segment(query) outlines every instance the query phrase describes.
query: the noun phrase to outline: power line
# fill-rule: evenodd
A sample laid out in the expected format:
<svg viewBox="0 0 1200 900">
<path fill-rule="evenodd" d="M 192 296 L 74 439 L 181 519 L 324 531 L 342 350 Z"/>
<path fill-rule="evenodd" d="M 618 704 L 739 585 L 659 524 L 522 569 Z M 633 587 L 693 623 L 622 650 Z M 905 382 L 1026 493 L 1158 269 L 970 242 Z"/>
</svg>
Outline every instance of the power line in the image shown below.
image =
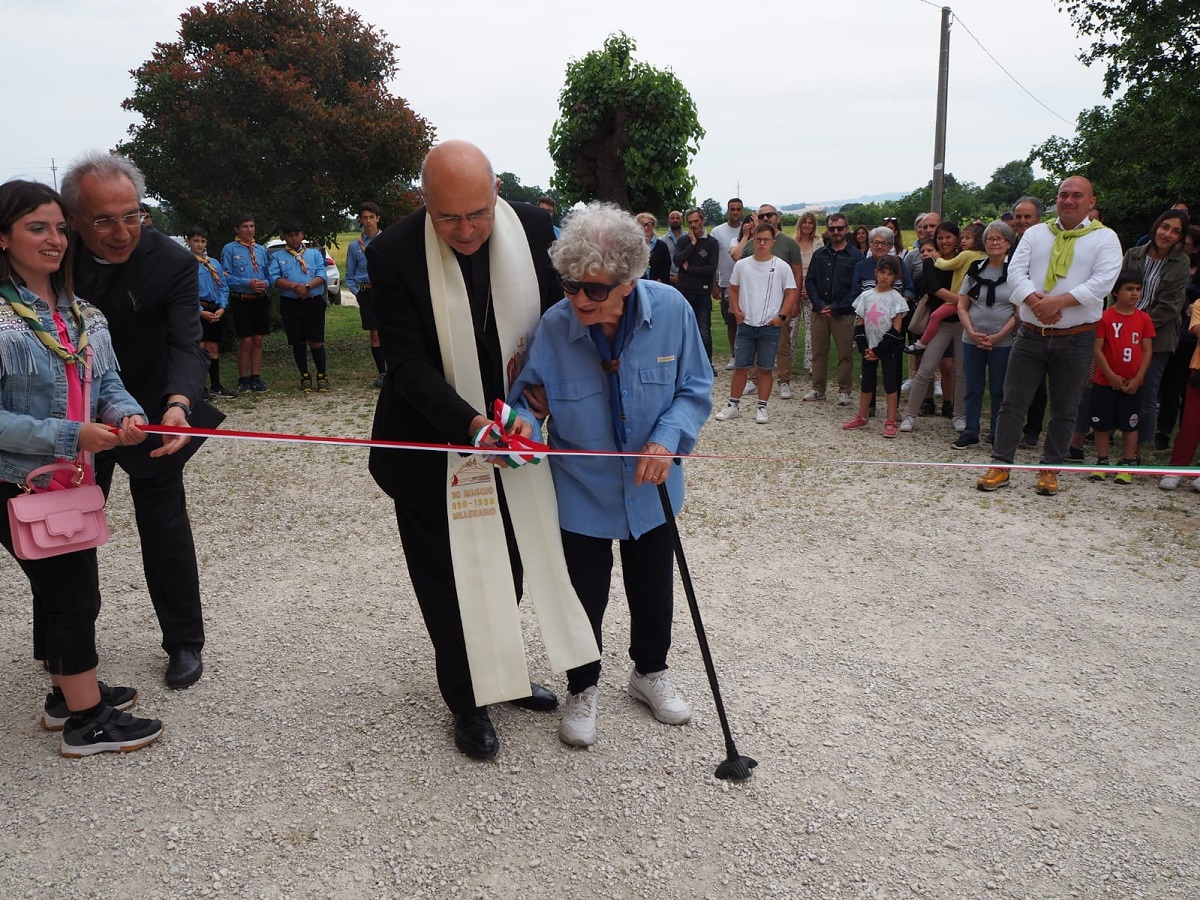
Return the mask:
<svg viewBox="0 0 1200 900">
<path fill-rule="evenodd" d="M 962 30 L 966 31 L 968 37 L 979 45 L 979 49 L 983 51 L 999 70 L 1008 76 L 1009 80 L 1028 95 L 1032 101 L 1056 118 L 1062 120 L 1074 128 L 1075 122 L 1069 120 L 1060 115 L 1037 98 L 1030 89 L 1016 80 L 1016 76 L 1007 70 L 989 49 L 983 46 L 983 42 L 978 39 L 959 15 L 955 14 L 954 21 L 962 26 Z M 936 4 L 930 0 L 917 0 L 926 6 L 931 6 L 940 11 L 944 4 Z"/>
<path fill-rule="evenodd" d="M 999 61 L 982 43 L 962 20 L 960 16 L 955 15 L 954 19 L 998 68 L 1018 87 L 1035 102 L 1047 111 L 1073 128 L 1075 124 L 1059 114 L 1038 98 L 1029 90 L 1007 69 Z M 929 0 L 919 0 L 931 6 L 937 6 Z"/>
</svg>

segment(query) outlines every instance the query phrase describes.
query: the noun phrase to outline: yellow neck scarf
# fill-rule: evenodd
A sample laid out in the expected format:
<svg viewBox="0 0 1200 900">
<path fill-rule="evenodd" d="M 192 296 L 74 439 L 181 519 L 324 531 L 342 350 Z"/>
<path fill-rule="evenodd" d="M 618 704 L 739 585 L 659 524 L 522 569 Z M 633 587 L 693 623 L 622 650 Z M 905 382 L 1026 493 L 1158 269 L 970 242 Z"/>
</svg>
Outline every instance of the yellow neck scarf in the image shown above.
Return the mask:
<svg viewBox="0 0 1200 900">
<path fill-rule="evenodd" d="M 1106 226 L 1093 219 L 1086 228 L 1065 230 L 1057 222 L 1049 223 L 1049 228 L 1054 237 L 1049 265 L 1044 284 L 1044 291 L 1050 291 L 1057 282 L 1066 275 L 1072 263 L 1075 249 L 1074 240 Z"/>
</svg>

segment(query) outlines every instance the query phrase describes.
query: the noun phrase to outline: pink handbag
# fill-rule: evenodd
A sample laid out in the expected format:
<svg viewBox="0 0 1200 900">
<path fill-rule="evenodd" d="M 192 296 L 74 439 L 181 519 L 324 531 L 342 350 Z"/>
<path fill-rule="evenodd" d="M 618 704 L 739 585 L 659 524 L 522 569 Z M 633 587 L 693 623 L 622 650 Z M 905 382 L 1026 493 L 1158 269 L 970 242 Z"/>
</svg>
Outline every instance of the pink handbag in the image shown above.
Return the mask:
<svg viewBox="0 0 1200 900">
<path fill-rule="evenodd" d="M 19 559 L 37 560 L 76 551 L 97 547 L 107 542 L 109 533 L 104 511 L 105 499 L 101 488 L 94 484 L 82 485 L 85 467 L 86 454 L 81 450 L 75 462 L 55 462 L 30 471 L 21 487 L 24 493 L 7 501 L 14 552 Z M 77 475 L 73 487 L 54 490 L 39 491 L 34 485 L 35 478 L 62 470 L 76 471 Z M 83 409 L 90 411 L 91 367 L 91 349 L 87 346 L 83 398 Z"/>
<path fill-rule="evenodd" d="M 75 471 L 82 481 L 83 469 L 80 463 L 55 463 L 34 469 L 21 487 L 29 492 L 8 500 L 8 510 L 14 553 L 20 559 L 35 560 L 100 546 L 108 541 L 109 533 L 104 511 L 105 499 L 100 486 L 79 484 L 71 488 L 35 492 L 32 481 L 38 476 L 65 469 Z"/>
</svg>

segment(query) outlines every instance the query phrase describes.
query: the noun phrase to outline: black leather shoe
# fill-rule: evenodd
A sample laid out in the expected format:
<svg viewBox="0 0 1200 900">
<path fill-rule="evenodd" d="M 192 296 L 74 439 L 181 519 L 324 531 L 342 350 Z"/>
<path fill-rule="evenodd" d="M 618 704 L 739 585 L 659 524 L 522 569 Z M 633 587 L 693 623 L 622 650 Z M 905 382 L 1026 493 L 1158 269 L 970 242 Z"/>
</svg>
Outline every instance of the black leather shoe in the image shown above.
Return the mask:
<svg viewBox="0 0 1200 900">
<path fill-rule="evenodd" d="M 480 760 L 490 760 L 498 753 L 499 743 L 494 727 L 485 708 L 479 708 L 466 713 L 454 714 L 454 739 L 456 747 L 467 756 Z"/>
<path fill-rule="evenodd" d="M 170 688 L 178 690 L 188 688 L 199 680 L 203 672 L 203 664 L 200 650 L 194 649 L 180 649 L 169 652 L 169 661 L 165 675 L 165 683 Z"/>
<path fill-rule="evenodd" d="M 552 711 L 558 707 L 559 701 L 555 694 L 544 686 L 530 682 L 531 696 L 509 701 L 511 705 L 524 709 L 541 712 Z"/>
</svg>

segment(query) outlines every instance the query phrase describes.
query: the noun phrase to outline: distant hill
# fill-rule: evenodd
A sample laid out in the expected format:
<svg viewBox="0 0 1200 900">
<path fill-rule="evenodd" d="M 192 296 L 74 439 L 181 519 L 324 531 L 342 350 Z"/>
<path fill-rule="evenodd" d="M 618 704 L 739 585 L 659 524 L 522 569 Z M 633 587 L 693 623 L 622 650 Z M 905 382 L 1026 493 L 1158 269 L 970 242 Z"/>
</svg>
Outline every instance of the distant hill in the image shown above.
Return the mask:
<svg viewBox="0 0 1200 900">
<path fill-rule="evenodd" d="M 908 192 L 894 192 L 834 200 L 802 202 L 782 205 L 781 210 L 792 212 L 810 207 L 823 207 L 828 211 L 835 211 L 850 203 L 881 203 L 898 200 L 907 195 Z"/>
</svg>

